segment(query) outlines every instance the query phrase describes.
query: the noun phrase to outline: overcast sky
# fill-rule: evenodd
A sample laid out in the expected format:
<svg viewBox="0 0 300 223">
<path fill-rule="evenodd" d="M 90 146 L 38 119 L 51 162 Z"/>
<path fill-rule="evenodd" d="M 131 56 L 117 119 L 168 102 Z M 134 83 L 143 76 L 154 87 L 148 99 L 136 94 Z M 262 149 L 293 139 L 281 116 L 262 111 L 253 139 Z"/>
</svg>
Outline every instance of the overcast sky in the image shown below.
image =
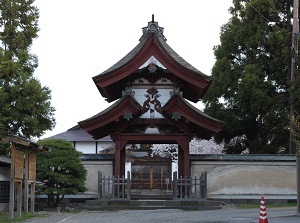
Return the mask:
<svg viewBox="0 0 300 223">
<path fill-rule="evenodd" d="M 39 59 L 39 66 L 34 74 L 44 86 L 48 86 L 52 91 L 52 104 L 56 109 L 56 125 L 55 129 L 46 133 L 42 138 L 48 137 L 65 131 L 74 126 L 79 122 L 98 113 L 110 105 L 102 97 L 92 79 L 92 78 L 113 65 L 117 62 L 139 43 L 139 39 L 142 35 L 142 27 L 146 27 L 153 14 L 160 27 L 164 27 L 164 34 L 167 39 L 167 43 L 182 57 L 188 62 L 207 75 L 211 75 L 211 70 L 215 60 L 213 53 L 213 46 L 219 44 L 220 28 L 223 24 L 227 23 L 230 17 L 228 10 L 233 0 L 216 0 L 212 1 L 202 0 L 153 0 L 149 1 L 139 0 L 111 0 L 107 1 L 97 0 L 36 0 L 35 4 L 39 9 L 40 13 L 39 24 L 40 30 L 38 39 L 34 41 L 31 52 L 37 55 Z"/>
</svg>

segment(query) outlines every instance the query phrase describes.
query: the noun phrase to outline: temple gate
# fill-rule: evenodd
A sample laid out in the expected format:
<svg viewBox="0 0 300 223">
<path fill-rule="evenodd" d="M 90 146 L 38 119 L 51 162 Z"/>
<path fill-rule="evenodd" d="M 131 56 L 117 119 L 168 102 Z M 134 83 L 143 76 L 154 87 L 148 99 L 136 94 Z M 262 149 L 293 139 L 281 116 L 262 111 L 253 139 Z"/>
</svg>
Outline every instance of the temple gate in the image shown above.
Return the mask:
<svg viewBox="0 0 300 223">
<path fill-rule="evenodd" d="M 100 93 L 109 102 L 114 102 L 111 106 L 90 118 L 79 122 L 79 125 L 96 139 L 110 135 L 116 145 L 115 152 L 114 175 L 119 176 L 125 175 L 125 146 L 129 144 L 178 144 L 178 175 L 185 177 L 190 176 L 189 142 L 195 137 L 209 139 L 223 128 L 224 123 L 207 115 L 189 103 L 188 100 L 196 103 L 203 97 L 213 78 L 204 74 L 195 68 L 178 55 L 166 42 L 167 40 L 164 35 L 164 28 L 159 26 L 152 15 L 152 21 L 148 22 L 148 26 L 142 28 L 143 34 L 138 45 L 112 67 L 93 78 Z"/>
</svg>

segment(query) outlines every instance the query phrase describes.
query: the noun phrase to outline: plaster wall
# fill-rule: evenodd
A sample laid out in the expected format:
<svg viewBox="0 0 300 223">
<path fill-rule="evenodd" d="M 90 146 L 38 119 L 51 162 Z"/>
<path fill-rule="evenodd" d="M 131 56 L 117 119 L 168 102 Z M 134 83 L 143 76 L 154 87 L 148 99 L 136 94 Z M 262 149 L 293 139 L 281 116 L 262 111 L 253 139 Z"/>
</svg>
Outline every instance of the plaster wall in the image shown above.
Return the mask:
<svg viewBox="0 0 300 223">
<path fill-rule="evenodd" d="M 99 152 L 100 151 L 109 148 L 114 148 L 115 144 L 114 142 L 95 142 L 97 141 L 93 142 L 89 141 L 91 142 L 76 142 L 75 145 L 75 149 L 78 151 L 83 153 L 84 154 L 96 154 L 96 149 L 98 154 Z M 97 143 L 97 147 L 96 144 L 96 143 Z"/>
<path fill-rule="evenodd" d="M 6 167 L 0 167 L 0 181 L 10 181 L 10 166 Z"/>
<path fill-rule="evenodd" d="M 98 181 L 98 171 L 101 171 L 103 176 L 112 176 L 113 174 L 113 161 L 82 161 L 83 164 L 87 171 L 86 188 L 87 186 L 87 194 L 97 194 L 98 192 L 98 187 L 97 189 Z"/>
<path fill-rule="evenodd" d="M 96 154 L 96 142 L 76 142 L 75 147 L 76 150 L 85 154 Z"/>
<path fill-rule="evenodd" d="M 192 176 L 200 176 L 202 172 L 207 172 L 208 184 L 207 186 L 208 190 L 208 197 L 219 195 L 275 195 L 277 196 L 282 195 L 297 195 L 296 170 L 296 162 L 250 162 L 244 161 L 236 162 L 228 161 L 224 162 L 220 161 L 191 161 L 191 172 Z"/>
<path fill-rule="evenodd" d="M 133 90 L 135 93 L 134 97 L 139 103 L 142 107 L 147 98 L 147 97 L 144 96 L 147 94 L 148 87 L 147 89 L 141 89 L 133 88 Z M 168 88 L 164 89 L 158 89 L 160 96 L 157 98 L 159 102 L 160 102 L 162 107 L 165 105 L 170 98 L 170 91 L 173 89 L 171 88 Z M 147 111 L 146 113 L 141 116 L 141 118 L 149 118 L 150 116 L 150 111 Z M 156 111 L 155 114 L 154 118 L 164 118 L 161 114 Z"/>
</svg>

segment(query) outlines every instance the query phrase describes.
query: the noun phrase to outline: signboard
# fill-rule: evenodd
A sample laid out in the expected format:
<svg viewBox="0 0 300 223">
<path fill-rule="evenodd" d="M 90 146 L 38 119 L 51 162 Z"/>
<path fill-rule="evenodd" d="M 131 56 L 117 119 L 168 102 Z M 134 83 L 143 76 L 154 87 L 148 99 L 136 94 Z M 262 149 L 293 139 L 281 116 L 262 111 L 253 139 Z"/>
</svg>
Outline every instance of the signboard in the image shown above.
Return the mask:
<svg viewBox="0 0 300 223">
<path fill-rule="evenodd" d="M 23 179 L 24 163 L 24 152 L 19 150 L 15 149 L 15 176 L 13 176 L 17 179 Z"/>
<path fill-rule="evenodd" d="M 29 175 L 29 180 L 35 180 L 36 178 L 36 154 L 30 154 L 28 155 L 29 161 L 29 170 L 28 170 L 29 172 L 28 177 Z"/>
</svg>

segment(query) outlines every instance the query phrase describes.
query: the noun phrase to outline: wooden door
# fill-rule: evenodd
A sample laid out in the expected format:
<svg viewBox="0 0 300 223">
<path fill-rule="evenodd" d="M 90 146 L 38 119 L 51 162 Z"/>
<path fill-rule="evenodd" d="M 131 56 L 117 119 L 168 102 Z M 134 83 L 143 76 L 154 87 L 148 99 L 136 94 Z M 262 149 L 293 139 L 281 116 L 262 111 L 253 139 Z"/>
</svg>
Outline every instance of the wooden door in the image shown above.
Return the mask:
<svg viewBox="0 0 300 223">
<path fill-rule="evenodd" d="M 131 188 L 133 189 L 148 190 L 160 189 L 158 190 L 165 190 L 166 188 L 166 178 L 172 179 L 171 178 L 171 166 L 166 164 L 167 165 L 161 164 L 139 164 L 137 165 L 132 165 L 131 172 Z"/>
</svg>

